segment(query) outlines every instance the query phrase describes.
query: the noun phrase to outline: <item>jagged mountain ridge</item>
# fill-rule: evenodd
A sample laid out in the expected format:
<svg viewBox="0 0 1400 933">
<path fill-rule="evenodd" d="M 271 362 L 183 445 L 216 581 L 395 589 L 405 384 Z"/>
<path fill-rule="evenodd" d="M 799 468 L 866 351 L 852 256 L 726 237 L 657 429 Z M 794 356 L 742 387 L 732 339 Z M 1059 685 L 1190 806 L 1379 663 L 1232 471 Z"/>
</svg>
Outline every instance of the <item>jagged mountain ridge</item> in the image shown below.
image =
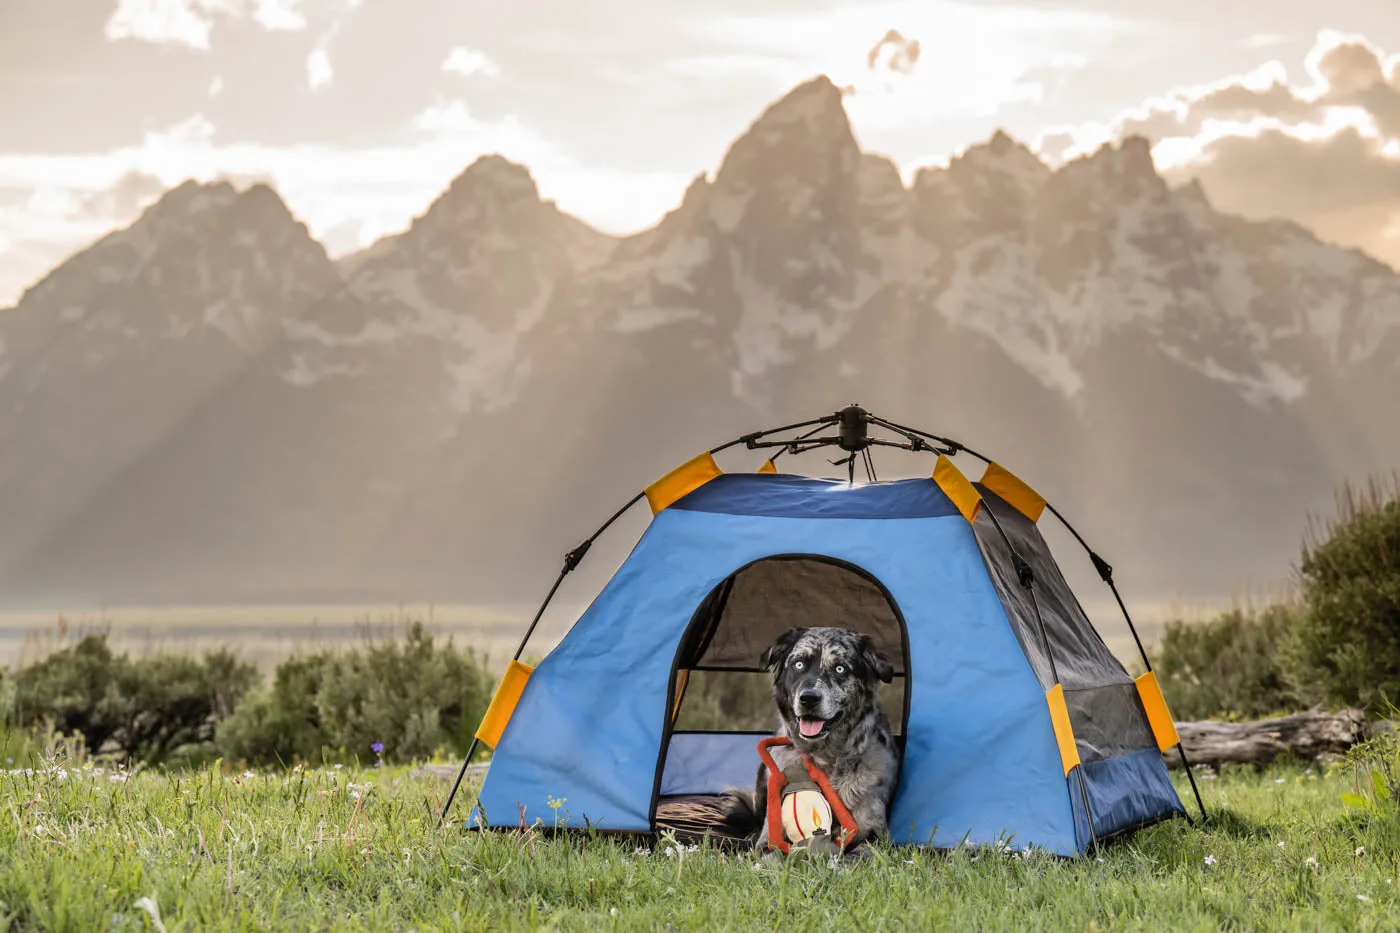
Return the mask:
<svg viewBox="0 0 1400 933">
<path fill-rule="evenodd" d="M 563 550 L 647 480 L 700 448 L 761 425 L 809 416 L 849 400 L 955 435 L 1021 471 L 1067 507 L 1119 563 L 1152 562 L 1144 580 L 1159 591 L 1219 589 L 1240 576 L 1281 573 L 1306 509 L 1324 505 L 1339 477 L 1400 459 L 1380 401 L 1400 387 L 1400 276 L 1360 254 L 1324 244 L 1291 223 L 1251 223 L 1215 213 L 1197 186 L 1171 190 L 1155 172 L 1145 142 L 1133 139 L 1053 171 L 1003 133 L 904 184 L 892 162 L 860 150 L 831 82 L 818 78 L 773 104 L 652 230 L 616 242 L 541 201 L 527 170 L 494 156 L 474 162 L 410 228 L 335 266 L 282 207 L 249 232 L 241 214 L 193 211 L 216 230 L 194 229 L 138 260 L 81 253 L 0 317 L 0 406 L 22 413 L 45 365 L 86 390 L 10 435 L 0 513 L 27 518 L 6 531 L 0 581 L 34 599 L 73 595 L 110 599 L 419 598 L 493 600 L 533 591 Z M 77 289 L 119 321 L 137 313 L 115 298 L 124 289 L 148 292 L 147 305 L 206 310 L 194 326 L 108 354 L 101 364 L 46 348 L 80 344 L 63 289 Z M 192 267 L 179 256 L 230 250 L 229 272 L 244 241 L 270 243 L 260 276 L 278 284 L 241 309 L 236 340 L 217 312 L 249 273 L 171 288 L 131 270 Z M 27 436 L 66 437 L 55 457 L 89 465 L 79 482 L 53 479 L 42 510 L 10 493 L 43 474 Z M 267 202 L 270 190 L 182 185 L 122 236 L 145 243 L 182 198 Z M 124 371 L 161 371 L 160 396 L 180 402 L 164 414 L 120 390 Z M 96 456 L 85 424 L 98 415 L 131 438 L 123 457 Z M 184 371 L 150 366 L 212 341 L 229 360 Z"/>
</svg>

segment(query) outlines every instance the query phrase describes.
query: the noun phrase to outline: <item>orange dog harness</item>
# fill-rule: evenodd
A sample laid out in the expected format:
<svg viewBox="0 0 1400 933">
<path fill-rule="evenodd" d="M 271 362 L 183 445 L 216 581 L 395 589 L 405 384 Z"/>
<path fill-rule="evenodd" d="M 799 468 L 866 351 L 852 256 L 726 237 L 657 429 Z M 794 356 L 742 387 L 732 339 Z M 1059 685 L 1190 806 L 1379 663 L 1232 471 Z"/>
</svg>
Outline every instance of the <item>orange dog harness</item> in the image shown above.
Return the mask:
<svg viewBox="0 0 1400 933">
<path fill-rule="evenodd" d="M 787 775 L 778 767 L 769 750 L 774 747 L 792 745 L 791 739 L 783 736 L 763 738 L 757 745 L 758 754 L 769 770 L 767 794 L 767 818 L 769 843 L 772 847 L 785 854 L 792 848 L 785 838 L 781 819 L 782 791 L 787 783 Z M 843 850 L 856 838 L 857 824 L 831 785 L 825 773 L 815 765 L 809 755 L 799 750 L 802 761 L 808 775 L 821 791 L 843 831 L 836 839 L 836 844 Z"/>
</svg>

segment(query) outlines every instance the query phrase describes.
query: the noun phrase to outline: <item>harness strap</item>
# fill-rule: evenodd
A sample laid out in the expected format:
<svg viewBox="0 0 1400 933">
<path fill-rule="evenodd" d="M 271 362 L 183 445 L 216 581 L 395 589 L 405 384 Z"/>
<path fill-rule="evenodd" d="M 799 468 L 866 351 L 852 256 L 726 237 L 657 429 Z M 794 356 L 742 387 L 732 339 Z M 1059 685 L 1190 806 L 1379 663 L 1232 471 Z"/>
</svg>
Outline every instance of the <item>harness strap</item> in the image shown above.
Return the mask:
<svg viewBox="0 0 1400 933">
<path fill-rule="evenodd" d="M 783 735 L 763 738 L 756 747 L 759 755 L 769 771 L 767 802 L 767 817 L 769 842 L 772 847 L 785 854 L 789 853 L 791 846 L 784 837 L 780 812 L 783 788 L 788 784 L 788 777 L 777 765 L 769 749 L 775 747 L 792 745 L 791 740 Z M 808 776 L 820 791 L 844 831 L 837 840 L 837 846 L 843 850 L 856 838 L 858 830 L 856 822 L 830 783 L 826 775 L 804 751 L 798 751 Z"/>
</svg>

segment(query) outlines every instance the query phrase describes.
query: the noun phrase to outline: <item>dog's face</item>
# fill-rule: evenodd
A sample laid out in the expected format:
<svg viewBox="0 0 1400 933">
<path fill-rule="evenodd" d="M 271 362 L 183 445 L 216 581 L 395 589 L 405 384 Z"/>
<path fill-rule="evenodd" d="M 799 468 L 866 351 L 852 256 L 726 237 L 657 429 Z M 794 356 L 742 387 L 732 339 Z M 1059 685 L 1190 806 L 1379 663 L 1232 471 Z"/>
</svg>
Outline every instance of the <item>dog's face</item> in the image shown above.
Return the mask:
<svg viewBox="0 0 1400 933">
<path fill-rule="evenodd" d="M 846 629 L 830 627 L 814 627 L 788 630 L 761 656 L 761 666 L 774 673 L 773 696 L 791 739 L 797 746 L 810 749 L 844 736 L 863 714 L 874 709 L 877 681 L 890 682 L 893 676 L 893 667 L 878 650 L 869 636 Z"/>
</svg>

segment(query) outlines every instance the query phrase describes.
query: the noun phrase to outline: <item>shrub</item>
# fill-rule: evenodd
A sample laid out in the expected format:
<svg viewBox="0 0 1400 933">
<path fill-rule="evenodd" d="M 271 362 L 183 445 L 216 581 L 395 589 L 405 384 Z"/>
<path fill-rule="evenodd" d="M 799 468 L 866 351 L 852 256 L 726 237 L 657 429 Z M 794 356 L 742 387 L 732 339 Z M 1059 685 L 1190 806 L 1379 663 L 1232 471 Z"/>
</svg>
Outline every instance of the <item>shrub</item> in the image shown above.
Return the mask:
<svg viewBox="0 0 1400 933">
<path fill-rule="evenodd" d="M 1295 628 L 1285 649 L 1286 661 L 1306 701 L 1326 704 L 1373 707 L 1390 699 L 1400 699 L 1400 484 L 1372 482 L 1366 490 L 1343 489 L 1338 514 L 1305 544 L 1301 572 L 1307 611 L 1304 622 Z"/>
<path fill-rule="evenodd" d="M 236 704 L 259 679 L 255 668 L 223 650 L 206 654 L 203 659 L 163 653 L 139 660 L 113 653 L 104 636 L 92 635 L 19 672 L 15 677 L 14 716 L 20 725 L 50 729 L 63 734 L 79 734 L 90 752 L 156 763 L 175 758 L 196 757 L 210 752 L 218 721 L 231 714 Z"/>
<path fill-rule="evenodd" d="M 1186 720 L 1220 717 L 1260 718 L 1297 707 L 1297 695 L 1282 666 L 1277 647 L 1299 621 L 1300 609 L 1294 605 L 1277 605 L 1255 613 L 1236 608 L 1203 623 L 1169 622 L 1157 651 L 1154 669 L 1175 717 Z"/>
<path fill-rule="evenodd" d="M 229 758 L 264 762 L 323 759 L 328 754 L 370 758 L 372 744 L 384 743 L 386 760 L 408 761 L 425 758 L 445 747 L 463 754 L 490 700 L 494 680 L 473 652 L 438 644 L 415 622 L 401 641 L 376 641 L 357 651 L 319 654 L 287 661 L 280 666 L 270 688 L 253 694 L 218 730 L 220 750 Z"/>
</svg>

